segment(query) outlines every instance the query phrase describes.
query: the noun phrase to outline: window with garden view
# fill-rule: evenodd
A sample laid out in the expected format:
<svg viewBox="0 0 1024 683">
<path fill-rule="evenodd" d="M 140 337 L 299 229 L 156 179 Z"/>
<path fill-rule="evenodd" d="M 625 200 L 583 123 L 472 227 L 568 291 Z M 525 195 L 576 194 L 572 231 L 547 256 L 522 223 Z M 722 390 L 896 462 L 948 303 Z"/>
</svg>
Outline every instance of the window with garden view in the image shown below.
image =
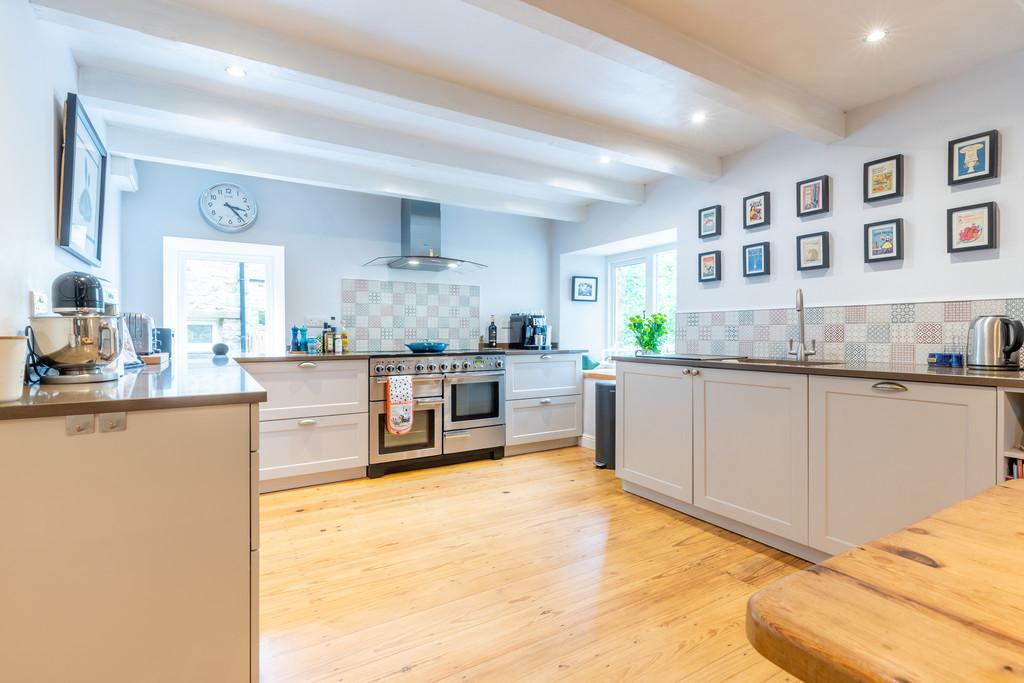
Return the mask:
<svg viewBox="0 0 1024 683">
<path fill-rule="evenodd" d="M 662 347 L 662 352 L 674 351 L 677 285 L 676 268 L 676 250 L 666 249 L 609 258 L 611 283 L 610 346 L 617 351 L 634 352 L 638 347 L 628 325 L 630 317 L 643 314 L 662 313 L 667 317 L 668 334 Z"/>
</svg>

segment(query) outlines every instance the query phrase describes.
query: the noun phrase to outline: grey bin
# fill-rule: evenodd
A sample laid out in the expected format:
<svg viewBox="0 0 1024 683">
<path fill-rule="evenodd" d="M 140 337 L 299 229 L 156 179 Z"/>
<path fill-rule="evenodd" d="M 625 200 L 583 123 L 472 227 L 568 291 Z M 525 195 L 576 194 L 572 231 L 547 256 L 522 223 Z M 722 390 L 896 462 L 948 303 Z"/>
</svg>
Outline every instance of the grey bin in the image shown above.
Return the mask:
<svg viewBox="0 0 1024 683">
<path fill-rule="evenodd" d="M 615 469 L 615 381 L 596 381 L 595 386 L 595 425 L 596 429 L 595 448 L 596 452 L 595 466 L 599 468 Z"/>
</svg>

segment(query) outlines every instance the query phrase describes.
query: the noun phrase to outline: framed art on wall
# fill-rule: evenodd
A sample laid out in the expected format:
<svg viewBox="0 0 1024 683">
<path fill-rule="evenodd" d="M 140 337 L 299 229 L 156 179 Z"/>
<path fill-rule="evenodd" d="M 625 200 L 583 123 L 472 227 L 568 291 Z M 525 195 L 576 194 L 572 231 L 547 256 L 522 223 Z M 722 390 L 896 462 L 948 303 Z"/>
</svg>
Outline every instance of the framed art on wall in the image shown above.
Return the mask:
<svg viewBox="0 0 1024 683">
<path fill-rule="evenodd" d="M 598 278 L 595 276 L 572 276 L 571 297 L 571 301 L 592 302 L 596 302 L 598 294 Z"/>
<path fill-rule="evenodd" d="M 798 236 L 796 240 L 797 252 L 797 270 L 802 271 L 820 269 L 827 269 L 830 265 L 829 234 L 826 230 L 822 232 L 814 233 Z"/>
<path fill-rule="evenodd" d="M 948 143 L 947 177 L 949 186 L 998 177 L 998 160 L 999 134 L 997 130 L 989 131 L 953 140 Z"/>
<path fill-rule="evenodd" d="M 721 280 L 721 250 L 706 252 L 698 254 L 698 281 L 702 282 L 717 281 Z"/>
<path fill-rule="evenodd" d="M 899 154 L 864 163 L 863 176 L 863 202 L 871 202 L 903 196 L 903 155 Z"/>
<path fill-rule="evenodd" d="M 61 247 L 81 260 L 92 265 L 99 265 L 101 260 L 106 171 L 108 154 L 77 96 L 69 92 L 65 106 L 64 144 L 60 178 L 59 230 L 58 241 Z"/>
<path fill-rule="evenodd" d="M 954 253 L 995 248 L 997 227 L 996 222 L 996 205 L 994 201 L 980 204 L 955 208 L 947 210 L 947 253 Z"/>
<path fill-rule="evenodd" d="M 830 185 L 829 176 L 826 175 L 801 181 L 796 183 L 797 217 L 805 217 L 828 212 L 830 208 Z"/>
<path fill-rule="evenodd" d="M 721 235 L 721 204 L 709 207 L 698 210 L 698 237 L 703 238 Z"/>
<path fill-rule="evenodd" d="M 864 263 L 873 263 L 897 260 L 903 260 L 903 218 L 864 224 Z"/>
<path fill-rule="evenodd" d="M 770 274 L 770 242 L 760 242 L 743 246 L 743 277 L 750 277 Z"/>
<path fill-rule="evenodd" d="M 769 226 L 771 218 L 770 213 L 770 193 L 766 191 L 760 193 L 748 196 L 743 199 L 743 225 L 744 229 L 749 229 Z"/>
</svg>

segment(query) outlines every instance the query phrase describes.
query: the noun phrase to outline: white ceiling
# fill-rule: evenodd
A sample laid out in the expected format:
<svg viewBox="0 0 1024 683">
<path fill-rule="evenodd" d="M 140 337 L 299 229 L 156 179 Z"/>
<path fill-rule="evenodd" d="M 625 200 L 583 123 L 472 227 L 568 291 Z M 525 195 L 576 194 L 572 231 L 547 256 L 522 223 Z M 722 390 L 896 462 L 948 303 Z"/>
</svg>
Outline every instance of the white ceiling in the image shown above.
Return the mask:
<svg viewBox="0 0 1024 683">
<path fill-rule="evenodd" d="M 91 111 L 108 121 L 110 151 L 127 156 L 369 192 L 408 196 L 564 220 L 581 220 L 592 201 L 642 202 L 645 185 L 667 174 L 709 179 L 721 173 L 721 157 L 788 130 L 827 143 L 844 137 L 844 112 L 1024 46 L 1024 9 L 1013 0 L 785 1 L 758 3 L 732 0 L 364 0 L 32 0 L 38 15 L 71 49 L 80 67 L 79 89 Z M 864 44 L 863 33 L 878 24 L 889 28 L 892 36 L 877 45 Z M 223 73 L 228 64 L 244 65 L 248 77 L 238 80 Z M 689 118 L 696 111 L 707 112 L 707 122 L 697 126 Z"/>
</svg>

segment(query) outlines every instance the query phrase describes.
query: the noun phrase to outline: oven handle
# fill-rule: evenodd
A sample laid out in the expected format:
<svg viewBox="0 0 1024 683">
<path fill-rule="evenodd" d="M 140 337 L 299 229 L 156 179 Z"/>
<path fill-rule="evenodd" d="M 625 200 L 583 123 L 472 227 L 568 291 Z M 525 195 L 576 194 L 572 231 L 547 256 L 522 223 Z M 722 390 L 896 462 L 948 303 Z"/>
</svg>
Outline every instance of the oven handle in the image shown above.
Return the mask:
<svg viewBox="0 0 1024 683">
<path fill-rule="evenodd" d="M 471 430 L 466 430 L 452 431 L 448 431 L 444 432 L 444 438 L 446 439 L 465 438 L 471 436 Z"/>
<path fill-rule="evenodd" d="M 413 376 L 412 378 L 414 382 L 425 381 L 440 381 L 443 379 L 443 375 L 437 374 L 431 375 Z M 382 384 L 387 383 L 389 377 L 376 377 L 374 381 L 378 384 Z"/>
<path fill-rule="evenodd" d="M 446 383 L 454 384 L 459 383 L 465 383 L 477 381 L 489 381 L 485 378 L 502 377 L 505 375 L 505 371 L 489 371 L 487 372 L 478 372 L 461 375 L 446 375 L 444 379 Z"/>
<path fill-rule="evenodd" d="M 438 406 L 443 404 L 444 402 L 443 398 L 430 398 L 426 399 L 415 399 L 413 403 L 417 406 Z"/>
</svg>

